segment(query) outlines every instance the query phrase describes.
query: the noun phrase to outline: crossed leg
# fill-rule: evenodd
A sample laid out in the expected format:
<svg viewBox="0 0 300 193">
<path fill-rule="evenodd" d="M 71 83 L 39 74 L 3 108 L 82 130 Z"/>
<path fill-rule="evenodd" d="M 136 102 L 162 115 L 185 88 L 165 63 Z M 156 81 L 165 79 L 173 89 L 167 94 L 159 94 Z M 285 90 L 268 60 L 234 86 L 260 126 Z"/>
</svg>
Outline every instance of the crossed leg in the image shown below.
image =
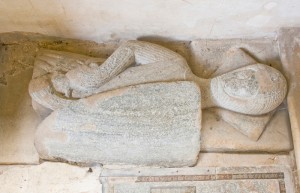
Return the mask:
<svg viewBox="0 0 300 193">
<path fill-rule="evenodd" d="M 70 71 L 66 73 L 66 76 L 69 81 L 70 88 L 75 90 L 82 91 L 89 91 L 87 90 L 98 88 L 103 85 L 116 76 L 122 72 L 130 66 L 134 64 L 139 65 L 143 65 L 156 63 L 160 62 L 168 62 L 174 60 L 180 60 L 184 63 L 186 63 L 184 58 L 178 54 L 170 50 L 160 46 L 150 43 L 138 41 L 129 41 L 124 43 L 103 63 L 99 66 L 95 65 L 81 66 Z"/>
</svg>

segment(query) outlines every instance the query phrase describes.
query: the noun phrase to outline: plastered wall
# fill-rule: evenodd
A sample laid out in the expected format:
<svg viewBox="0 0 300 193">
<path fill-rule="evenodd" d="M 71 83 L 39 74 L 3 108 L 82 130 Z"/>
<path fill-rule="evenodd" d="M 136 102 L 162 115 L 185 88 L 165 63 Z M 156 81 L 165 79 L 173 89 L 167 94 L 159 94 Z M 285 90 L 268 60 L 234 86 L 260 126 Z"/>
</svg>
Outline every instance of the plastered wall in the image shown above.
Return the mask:
<svg viewBox="0 0 300 193">
<path fill-rule="evenodd" d="M 38 32 L 43 34 L 99 41 L 103 41 L 119 39 L 133 39 L 141 37 L 157 37 L 174 39 L 179 40 L 189 40 L 201 38 L 217 39 L 222 38 L 244 37 L 242 38 L 268 37 L 275 36 L 279 27 L 300 26 L 300 0 L 192 0 L 0 0 L 0 32 L 19 31 Z"/>
</svg>

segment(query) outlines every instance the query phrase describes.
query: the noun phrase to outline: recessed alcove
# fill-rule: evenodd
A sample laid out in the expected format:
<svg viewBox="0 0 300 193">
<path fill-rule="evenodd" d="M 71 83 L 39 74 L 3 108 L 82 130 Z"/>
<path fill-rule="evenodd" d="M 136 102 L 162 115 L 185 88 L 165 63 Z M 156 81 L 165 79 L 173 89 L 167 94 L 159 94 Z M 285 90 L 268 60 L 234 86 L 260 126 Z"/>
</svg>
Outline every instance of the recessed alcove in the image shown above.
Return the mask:
<svg viewBox="0 0 300 193">
<path fill-rule="evenodd" d="M 297 1 L 283 2 L 278 1 L 248 2 L 189 1 L 167 1 L 147 2 L 133 1 L 129 2 L 101 1 L 78 2 L 1 1 L 2 13 L 0 35 L 0 182 L 4 192 L 144 192 L 194 192 L 249 192 L 297 192 L 299 164 L 300 162 L 299 127 L 297 115 L 300 108 L 298 100 L 299 46 L 300 31 L 298 27 L 300 16 L 298 12 L 300 5 Z M 41 159 L 34 145 L 35 131 L 44 118 L 34 111 L 28 89 L 37 55 L 43 50 L 64 51 L 94 57 L 107 59 L 124 41 L 136 39 L 154 43 L 170 49 L 185 58 L 193 73 L 201 78 L 211 78 L 226 65 L 242 67 L 249 56 L 257 62 L 273 67 L 283 73 L 287 80 L 289 89 L 286 99 L 277 109 L 256 140 L 251 139 L 231 125 L 214 109 L 203 109 L 202 114 L 201 137 L 200 150 L 196 164 L 191 167 L 173 168 L 166 168 L 154 166 L 123 165 L 96 163 L 80 163 L 59 159 L 54 161 Z"/>
</svg>

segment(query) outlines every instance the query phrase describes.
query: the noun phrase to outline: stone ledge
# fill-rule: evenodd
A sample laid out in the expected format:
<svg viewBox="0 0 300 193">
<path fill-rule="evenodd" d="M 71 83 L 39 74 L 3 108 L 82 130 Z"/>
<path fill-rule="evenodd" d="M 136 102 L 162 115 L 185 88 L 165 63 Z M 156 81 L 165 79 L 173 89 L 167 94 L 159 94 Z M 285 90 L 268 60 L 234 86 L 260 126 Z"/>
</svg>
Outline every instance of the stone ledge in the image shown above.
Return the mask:
<svg viewBox="0 0 300 193">
<path fill-rule="evenodd" d="M 126 193 L 142 193 L 167 192 L 181 192 L 181 190 L 188 190 L 194 193 L 215 193 L 224 192 L 235 193 L 250 192 L 252 191 L 260 193 L 296 193 L 293 178 L 291 171 L 287 168 L 283 167 L 250 167 L 218 168 L 210 167 L 208 168 L 183 168 L 161 169 L 144 169 L 142 168 L 122 170 L 108 170 L 104 169 L 100 177 L 103 187 L 104 192 L 109 193 Z"/>
<path fill-rule="evenodd" d="M 101 193 L 101 185 L 98 179 L 101 171 L 101 167 L 97 166 L 91 167 L 82 167 L 72 166 L 64 163 L 44 162 L 43 164 L 34 166 L 25 165 L 21 166 L 0 166 L 0 192 L 11 193 L 56 193 L 60 192 L 67 193 L 81 193 L 85 192 L 90 193 Z"/>
</svg>

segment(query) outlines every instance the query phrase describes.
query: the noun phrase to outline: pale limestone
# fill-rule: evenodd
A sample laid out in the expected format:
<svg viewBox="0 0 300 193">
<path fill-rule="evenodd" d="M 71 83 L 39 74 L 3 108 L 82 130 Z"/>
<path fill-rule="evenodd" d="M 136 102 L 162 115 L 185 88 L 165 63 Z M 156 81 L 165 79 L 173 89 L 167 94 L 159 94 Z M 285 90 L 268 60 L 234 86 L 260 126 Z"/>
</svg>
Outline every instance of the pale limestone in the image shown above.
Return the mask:
<svg viewBox="0 0 300 193">
<path fill-rule="evenodd" d="M 102 193 L 102 187 L 99 181 L 99 176 L 101 171 L 101 167 L 97 166 L 90 167 L 83 167 L 73 166 L 63 163 L 57 163 L 45 162 L 40 165 L 31 165 L 9 166 L 0 166 L 0 192 L 3 193 Z"/>
<path fill-rule="evenodd" d="M 177 192 L 181 193 L 182 189 L 192 191 L 192 193 L 217 193 L 221 192 L 236 193 L 254 192 L 263 193 L 296 193 L 292 173 L 289 167 L 261 167 L 257 166 L 255 167 L 213 167 L 191 168 L 177 168 L 167 169 L 139 168 L 119 170 L 110 170 L 104 169 L 100 177 L 103 186 L 103 190 L 108 193 L 151 193 L 159 190 L 163 193 Z"/>
<path fill-rule="evenodd" d="M 211 78 L 215 76 L 214 72 L 221 74 L 224 72 L 228 72 L 234 69 L 239 66 L 241 67 L 246 65 L 253 64 L 253 58 L 255 61 L 255 63 L 260 63 L 268 65 L 281 71 L 282 69 L 277 43 L 274 39 L 264 38 L 258 39 L 240 39 L 218 40 L 196 40 L 191 42 L 190 47 L 190 66 L 192 70 L 195 75 L 204 78 Z"/>
<path fill-rule="evenodd" d="M 236 132 L 236 129 L 214 114 L 210 112 L 203 112 L 202 122 L 201 139 L 201 151 L 206 152 L 266 152 L 273 153 L 288 152 L 293 150 L 292 136 L 290 130 L 290 126 L 289 117 L 286 109 L 281 109 L 276 112 L 273 117 L 267 125 L 264 131 L 260 137 L 258 141 L 251 140 L 243 134 L 239 132 Z"/>
<path fill-rule="evenodd" d="M 39 156 L 34 146 L 34 135 L 37 127 L 40 122 L 40 118 L 34 111 L 31 106 L 31 99 L 27 91 L 28 87 L 28 84 L 19 84 L 22 83 L 28 83 L 31 77 L 32 70 L 28 69 L 21 72 L 17 75 L 12 77 L 7 78 L 7 86 L 0 85 L 0 107 L 1 105 L 0 114 L 0 164 L 8 164 L 12 163 L 23 164 L 34 164 L 39 163 Z"/>
<path fill-rule="evenodd" d="M 89 172 L 89 167 L 77 167 L 62 163 L 56 163 L 46 162 L 40 165 L 28 166 L 0 166 L 0 183 L 1 187 L 0 192 L 9 193 L 54 193 L 58 192 L 71 193 L 80 193 L 84 192 L 93 193 L 101 193 L 102 186 L 99 181 L 99 176 L 102 168 L 95 166 L 91 168 L 93 172 Z M 207 163 L 199 163 L 199 167 L 211 170 L 212 167 L 248 166 L 267 165 L 285 165 L 289 166 L 291 158 L 287 155 L 266 155 L 260 154 L 261 155 L 230 154 L 215 154 L 213 155 L 205 153 L 200 155 L 200 159 Z M 116 176 L 118 175 L 105 175 L 105 170 L 102 175 L 103 177 Z M 189 170 L 192 171 L 200 171 L 194 167 Z M 179 168 L 180 172 L 185 169 Z M 213 159 L 216 166 L 212 163 Z M 163 171 L 160 173 L 168 174 Z M 145 167 L 141 170 L 145 171 Z M 152 171 L 156 169 L 148 169 Z M 137 170 L 135 175 L 138 175 Z M 204 172 L 206 170 L 200 170 Z M 123 168 L 118 174 L 123 170 Z"/>
<path fill-rule="evenodd" d="M 272 39 L 265 38 L 263 39 L 240 39 L 218 40 L 197 40 L 191 42 L 190 51 L 191 55 L 189 59 L 189 64 L 194 74 L 200 77 L 211 78 L 221 74 L 223 74 L 239 67 L 246 66 L 253 63 L 254 61 L 268 65 L 282 71 L 282 68 L 277 42 Z M 230 128 L 234 127 L 239 130 L 233 123 L 227 132 L 223 132 L 223 136 L 227 136 L 236 135 L 236 131 Z M 233 120 L 238 121 L 237 125 L 241 125 L 247 128 L 247 125 L 243 125 L 243 121 L 239 119 L 235 119 L 232 115 L 228 114 L 228 116 L 233 117 Z M 289 124 L 285 124 L 281 130 L 290 134 Z M 215 123 L 221 129 L 223 121 Z M 271 130 L 267 131 L 275 134 L 277 129 Z M 251 132 L 262 129 L 264 128 L 262 127 L 258 130 L 254 127 Z M 219 117 L 213 119 L 223 119 L 227 117 Z M 285 111 L 286 115 L 283 116 L 288 116 L 288 111 Z M 259 137 L 259 132 L 256 132 L 256 136 Z M 228 128 L 228 124 L 225 123 L 225 127 Z M 261 125 L 260 121 L 255 123 Z M 251 119 L 254 117 L 250 117 L 246 119 Z M 206 111 L 203 112 L 205 117 Z M 285 102 L 283 106 L 286 106 Z M 257 148 L 256 151 L 260 151 Z M 289 138 L 286 138 L 287 141 Z M 283 141 L 285 141 L 283 137 Z"/>
<path fill-rule="evenodd" d="M 283 173 L 284 177 L 284 187 L 281 188 L 281 193 L 283 192 L 290 193 L 298 193 L 297 187 L 295 182 L 295 178 L 293 168 L 291 168 L 287 166 L 255 166 L 251 167 L 220 167 L 216 168 L 216 173 L 219 174 L 230 174 L 235 173 L 233 174 L 253 173 L 265 173 L 263 172 L 270 173 Z M 279 182 L 281 187 L 282 185 L 283 180 L 282 179 L 280 184 L 280 179 Z"/>
<path fill-rule="evenodd" d="M 198 163 L 193 167 L 242 167 L 265 166 L 285 166 L 289 167 L 293 172 L 296 168 L 296 166 L 294 160 L 293 153 L 286 154 L 278 153 L 280 154 L 261 153 L 263 152 L 252 154 L 254 153 L 238 153 L 240 152 L 232 153 L 208 153 L 202 152 L 199 156 Z"/>
<path fill-rule="evenodd" d="M 241 48 L 235 47 L 231 47 L 223 54 L 222 59 L 222 64 L 209 76 L 214 77 L 215 77 L 236 69 L 253 64 L 257 63 L 257 61 L 249 55 Z"/>
<path fill-rule="evenodd" d="M 257 141 L 263 132 L 265 128 L 271 119 L 274 112 L 267 113 L 263 115 L 257 116 L 250 116 L 237 113 L 223 109 L 219 108 L 215 108 L 207 110 L 212 112 L 229 124 L 237 130 L 246 136 L 250 139 Z"/>
<path fill-rule="evenodd" d="M 5 34 L 1 34 L 0 39 L 3 44 L 1 53 L 6 53 L 4 63 L 11 66 L 3 66 L 9 80 L 11 76 L 8 70 L 13 70 L 13 67 L 17 67 L 17 74 L 22 67 L 32 66 L 37 47 L 40 47 L 48 49 L 61 50 L 88 55 L 100 58 L 104 58 L 111 54 L 117 47 L 115 43 L 109 44 L 97 44 L 92 42 L 49 37 L 34 34 L 9 33 Z M 198 68 L 199 62 L 203 60 L 209 62 L 212 67 L 215 64 L 210 61 L 215 58 L 232 46 L 243 47 L 250 51 L 251 55 L 255 57 L 259 62 L 268 64 L 270 63 L 274 68 L 280 66 L 280 61 L 278 61 L 278 54 L 271 40 L 234 40 L 212 41 L 203 41 L 202 48 L 197 48 L 192 46 L 192 52 L 204 53 L 200 58 L 193 58 L 189 63 L 193 69 Z M 34 148 L 32 139 L 34 130 L 30 132 L 28 129 L 24 129 L 24 124 L 23 126 L 19 120 L 14 123 L 19 124 L 22 131 L 20 135 L 16 135 L 16 130 L 9 126 L 1 127 L 1 131 L 5 140 L 2 140 L 1 147 L 7 147 L 3 155 L 0 156 L 0 160 L 4 159 L 3 163 L 36 163 L 38 159 L 36 152 Z M 189 52 L 188 43 L 164 42 L 164 43 L 158 41 L 154 43 L 159 43 L 175 51 L 177 51 L 188 59 Z M 230 132 L 223 133 L 224 136 L 229 135 L 235 135 L 236 131 L 233 129 L 229 129 Z M 22 145 L 15 143 L 16 136 L 20 136 L 23 142 Z M 25 120 L 31 120 L 35 117 L 39 119 L 32 113 L 25 114 L 31 118 Z M 285 140 L 289 140 L 289 138 L 282 138 L 278 144 L 279 147 L 280 143 L 286 144 Z M 289 128 L 288 125 L 282 125 L 282 127 L 287 127 L 282 132 L 289 132 Z M 14 81 L 8 84 L 10 86 L 19 84 Z M 21 62 L 25 60 L 25 63 L 18 65 L 14 61 Z M 19 81 L 27 84 L 29 77 L 28 80 L 23 79 Z M 276 130 L 268 130 L 269 133 L 278 132 Z M 14 136 L 11 140 L 7 140 L 7 136 Z M 261 151 L 261 149 L 253 147 L 254 151 Z M 12 102 L 11 97 L 5 97 L 7 100 Z M 225 45 L 221 50 L 217 45 Z M 14 102 L 15 106 L 14 108 L 18 108 L 18 103 Z M 32 112 L 32 108 L 30 105 L 26 105 Z M 28 76 L 31 76 L 31 70 L 28 71 Z M 16 147 L 21 151 L 15 152 Z M 206 52 L 208 48 L 211 52 Z M 24 151 L 24 149 L 28 149 L 30 151 Z M 24 76 L 21 72 L 20 77 Z M 191 45 L 194 45 L 194 40 Z M 15 58 L 11 56 L 17 56 Z M 1 118 L 5 118 L 3 115 Z M 32 154 L 28 152 L 34 152 Z M 29 95 L 28 98 L 29 103 Z"/>
<path fill-rule="evenodd" d="M 1 5 L 0 22 L 1 27 L 0 32 L 15 31 L 29 31 L 58 36 L 92 40 L 99 42 L 111 40 L 128 39 L 133 39 L 147 37 L 174 40 L 217 39 L 244 38 L 275 38 L 277 28 L 284 26 L 300 26 L 300 4 L 299 0 L 291 0 L 287 1 L 277 0 L 268 1 L 254 0 L 245 2 L 238 0 L 233 0 L 222 3 L 218 0 L 203 1 L 191 0 L 182 0 L 178 1 L 168 0 L 142 1 L 138 0 L 124 1 L 99 0 L 77 1 L 75 5 L 73 1 L 54 1 L 52 0 L 34 1 L 13 0 L 15 1 L 2 1 Z"/>
<path fill-rule="evenodd" d="M 289 109 L 289 114 L 291 122 L 291 129 L 292 133 L 295 152 L 295 156 L 298 169 L 298 185 L 300 184 L 300 180 L 299 176 L 300 172 L 299 170 L 300 164 L 300 124 L 299 120 L 300 106 L 299 97 L 300 99 L 300 91 L 299 93 L 300 83 L 299 85 L 300 80 L 299 76 L 300 70 L 299 64 L 300 60 L 300 28 L 282 28 L 279 34 L 279 40 L 280 56 L 282 60 L 284 72 L 286 73 L 289 84 L 289 91 L 287 97 L 287 102 Z"/>
<path fill-rule="evenodd" d="M 115 48 L 116 43 L 98 44 L 94 42 L 68 39 L 55 37 L 51 37 L 32 33 L 6 33 L 0 34 L 0 107 L 0 164 L 35 164 L 39 163 L 39 157 L 34 145 L 34 135 L 37 126 L 41 120 L 39 116 L 34 111 L 31 104 L 31 98 L 28 92 L 28 84 L 32 76 L 32 70 L 37 52 L 41 49 L 51 49 L 78 53 L 86 55 L 92 55 L 98 58 L 108 57 Z M 46 110 L 43 117 L 47 116 L 50 112 Z"/>
<path fill-rule="evenodd" d="M 201 98 L 200 91 L 194 82 L 183 82 L 157 83 L 145 84 L 119 89 L 85 98 L 64 108 L 56 110 L 39 125 L 36 135 L 35 144 L 41 158 L 50 160 L 61 159 L 74 162 L 113 164 L 153 165 L 170 167 L 179 166 L 191 166 L 196 163 L 198 154 L 200 150 L 201 106 L 200 100 Z"/>
<path fill-rule="evenodd" d="M 123 44 L 106 60 L 100 65 L 96 64 L 92 61 L 82 62 L 78 65 L 66 65 L 71 62 L 65 62 L 56 64 L 56 59 L 48 58 L 45 63 L 43 58 L 47 58 L 48 53 L 39 56 L 35 65 L 36 72 L 41 71 L 40 76 L 35 76 L 30 84 L 29 91 L 33 99 L 42 105 L 53 110 L 69 105 L 70 101 L 76 98 L 81 98 L 89 96 L 93 94 L 128 86 L 152 82 L 182 80 L 193 80 L 198 84 L 203 94 L 201 103 L 203 108 L 216 107 L 220 107 L 244 114 L 258 115 L 270 112 L 280 105 L 285 97 L 287 89 L 286 81 L 282 74 L 277 70 L 266 65 L 257 63 L 239 68 L 216 77 L 212 79 L 202 79 L 197 77 L 191 72 L 185 59 L 178 54 L 161 46 L 147 42 L 137 41 L 128 41 Z M 138 67 L 127 68 L 135 64 Z M 57 78 L 58 70 L 61 75 Z M 55 56 L 63 58 L 60 54 Z"/>
<path fill-rule="evenodd" d="M 269 112 L 273 110 L 279 106 L 283 101 L 286 95 L 287 89 L 287 84 L 285 79 L 283 75 L 278 71 L 266 65 L 260 64 L 255 64 L 240 68 L 235 70 L 221 75 L 211 79 L 210 88 L 212 97 L 217 104 L 212 106 L 221 107 L 233 111 L 240 113 L 252 115 L 261 115 Z"/>
<path fill-rule="evenodd" d="M 287 88 L 285 79 L 279 71 L 266 65 L 255 63 L 234 70 L 229 72 L 224 71 L 224 73 L 214 78 L 205 80 L 197 77 L 192 73 L 183 57 L 172 51 L 158 45 L 139 41 L 129 41 L 124 43 L 106 60 L 101 64 L 95 63 L 96 59 L 83 56 L 46 51 L 38 56 L 35 65 L 35 71 L 33 79 L 30 83 L 29 91 L 34 101 L 47 108 L 53 110 L 58 110 L 67 108 L 71 105 L 76 106 L 78 99 L 109 91 L 100 96 L 104 98 L 115 94 L 119 90 L 113 90 L 129 86 L 153 82 L 184 80 L 192 80 L 196 82 L 200 88 L 202 93 L 199 103 L 202 108 L 217 107 L 221 107 L 241 113 L 253 115 L 258 115 L 271 112 L 284 100 Z M 39 151 L 41 157 L 45 159 L 54 159 L 61 158 L 68 161 L 91 162 L 97 162 L 102 160 L 88 156 L 84 160 L 79 158 L 83 156 L 82 152 L 77 153 L 70 150 L 68 151 L 75 154 L 69 155 L 64 152 L 55 151 L 54 149 L 63 149 L 64 146 L 52 147 L 44 142 L 48 139 L 40 133 L 50 133 L 40 131 L 36 138 L 36 146 Z M 268 121 L 270 116 L 262 117 L 257 119 L 246 116 L 235 115 L 225 116 L 228 114 L 223 113 L 227 122 L 237 127 L 245 123 L 245 117 L 248 121 L 247 127 L 240 127 L 241 131 L 252 139 L 257 140 Z M 50 124 L 50 129 L 59 125 L 56 120 L 63 119 L 69 119 L 68 113 L 56 114 L 50 118 L 43 122 L 41 128 L 47 131 L 48 129 L 46 124 Z M 86 132 L 86 128 L 91 127 L 82 123 L 75 126 L 78 134 L 74 132 L 75 136 L 82 132 Z M 111 157 L 105 158 L 103 162 L 124 163 L 117 155 Z M 58 133 L 50 137 L 51 140 L 59 139 L 61 145 L 67 138 Z M 133 156 L 132 161 L 126 160 L 126 164 L 137 163 Z M 99 125 L 94 125 L 90 123 L 98 131 L 103 132 Z M 245 61 L 245 64 L 255 62 L 248 57 Z M 233 61 L 247 56 L 244 52 L 243 55 L 233 59 Z M 145 87 L 144 92 L 150 93 L 151 87 Z M 86 110 L 85 120 L 90 116 L 89 113 L 94 113 Z M 137 105 L 129 101 L 128 107 Z M 111 111 L 112 115 L 116 115 L 118 110 Z M 133 96 L 136 100 L 140 100 L 139 95 Z M 123 124 L 132 124 L 127 119 Z M 149 165 L 152 163 L 146 161 L 144 165 Z M 177 118 L 172 117 L 170 121 L 174 121 Z M 141 107 L 142 110 L 147 111 L 145 107 Z M 116 117 L 116 122 L 118 122 L 120 118 Z M 152 122 L 158 122 L 154 118 Z M 73 146 L 69 144 L 67 149 Z M 75 119 L 80 119 L 84 117 L 78 117 Z M 229 65 L 230 61 L 224 64 Z M 102 59 L 97 59 L 101 63 Z M 102 116 L 101 111 L 98 116 Z M 143 166 L 144 161 L 140 162 Z M 76 118 L 70 118 L 71 121 Z"/>
<path fill-rule="evenodd" d="M 41 121 L 38 115 L 33 111 L 32 106 L 36 107 L 37 103 L 30 104 L 31 100 L 27 90 L 29 81 L 32 75 L 32 68 L 36 54 L 41 49 L 47 49 L 64 51 L 101 58 L 107 58 L 117 48 L 118 42 L 108 42 L 100 44 L 94 42 L 46 36 L 38 34 L 14 32 L 15 33 L 2 33 L 0 36 L 1 63 L 0 72 L 1 107 L 0 114 L 1 123 L 0 132 L 0 163 L 5 164 L 35 164 L 39 163 L 39 157 L 34 146 L 34 134 L 37 126 Z M 167 42 L 163 44 L 174 50 L 180 49 L 182 53 L 187 53 L 181 43 L 173 42 Z M 52 111 L 43 108 L 40 104 L 37 108 L 41 109 L 39 113 L 43 119 Z"/>
</svg>

